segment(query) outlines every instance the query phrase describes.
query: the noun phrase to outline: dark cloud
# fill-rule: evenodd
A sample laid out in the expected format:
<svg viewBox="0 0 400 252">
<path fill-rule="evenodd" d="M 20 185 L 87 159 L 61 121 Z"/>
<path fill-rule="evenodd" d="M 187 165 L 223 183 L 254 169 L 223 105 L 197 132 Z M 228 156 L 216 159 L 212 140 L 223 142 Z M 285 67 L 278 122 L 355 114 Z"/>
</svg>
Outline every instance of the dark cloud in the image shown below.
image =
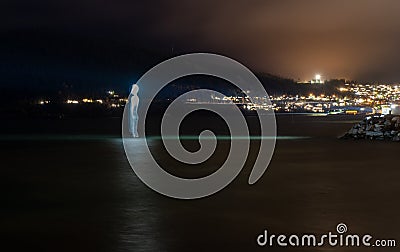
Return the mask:
<svg viewBox="0 0 400 252">
<path fill-rule="evenodd" d="M 129 50 L 135 51 L 139 48 L 167 54 L 172 50 L 176 53 L 207 51 L 221 53 L 239 60 L 255 70 L 296 78 L 310 79 L 317 71 L 329 78 L 342 77 L 365 80 L 400 81 L 400 60 L 398 47 L 400 40 L 400 24 L 399 20 L 400 2 L 395 0 L 380 0 L 324 1 L 316 0 L 294 1 L 198 1 L 139 1 L 123 0 L 107 1 L 103 0 L 59 1 L 13 1 L 2 2 L 1 14 L 3 21 L 1 22 L 2 38 L 22 34 L 36 36 L 31 45 L 21 46 L 22 51 L 34 51 L 37 46 L 51 42 L 54 33 L 59 37 L 73 37 L 76 42 L 68 54 L 61 56 L 62 60 L 72 54 L 85 55 L 86 47 L 78 44 L 101 44 L 100 49 L 108 48 L 108 54 L 120 55 L 122 46 L 129 56 Z M 67 46 L 55 39 L 53 47 L 63 50 Z M 126 58 L 116 57 L 121 62 L 116 65 L 124 64 Z M 5 45 L 12 48 L 14 37 Z M 99 58 L 96 62 L 103 62 Z"/>
</svg>

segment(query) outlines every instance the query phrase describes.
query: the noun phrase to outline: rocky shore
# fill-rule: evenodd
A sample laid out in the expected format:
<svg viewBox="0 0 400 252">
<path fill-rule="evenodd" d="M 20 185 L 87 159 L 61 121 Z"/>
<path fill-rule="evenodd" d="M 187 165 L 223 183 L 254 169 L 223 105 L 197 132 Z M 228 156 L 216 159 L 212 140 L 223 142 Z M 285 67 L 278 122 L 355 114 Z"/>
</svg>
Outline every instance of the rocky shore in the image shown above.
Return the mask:
<svg viewBox="0 0 400 252">
<path fill-rule="evenodd" d="M 359 139 L 382 140 L 386 140 L 400 142 L 400 115 L 370 115 L 365 117 L 365 119 L 358 123 L 353 126 L 341 139 Z"/>
</svg>

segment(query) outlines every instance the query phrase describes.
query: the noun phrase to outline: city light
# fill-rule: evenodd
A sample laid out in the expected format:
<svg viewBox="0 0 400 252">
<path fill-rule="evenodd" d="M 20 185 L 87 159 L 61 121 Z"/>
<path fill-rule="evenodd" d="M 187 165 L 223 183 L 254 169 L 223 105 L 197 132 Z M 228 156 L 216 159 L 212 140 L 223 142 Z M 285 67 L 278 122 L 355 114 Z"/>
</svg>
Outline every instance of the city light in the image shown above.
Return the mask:
<svg viewBox="0 0 400 252">
<path fill-rule="evenodd" d="M 345 83 L 343 87 L 337 87 L 337 93 L 332 94 L 312 92 L 307 95 L 296 94 L 290 95 L 286 94 L 280 95 L 270 95 L 269 100 L 265 97 L 250 97 L 244 93 L 233 96 L 213 96 L 205 100 L 201 97 L 190 97 L 185 101 L 188 103 L 206 103 L 223 104 L 234 103 L 247 110 L 261 110 L 274 111 L 280 113 L 298 113 L 296 112 L 335 114 L 356 114 L 361 113 L 365 114 L 376 113 L 388 114 L 399 110 L 400 98 L 400 85 L 378 84 Z M 107 107 L 112 109 L 117 108 L 124 107 L 128 99 L 111 90 L 106 92 L 105 97 L 72 99 L 68 99 L 65 103 L 70 104 L 79 104 L 83 105 L 92 103 Z M 313 82 L 308 83 L 318 83 L 323 84 L 320 74 L 316 74 Z M 42 105 L 51 103 L 49 100 L 38 100 L 37 104 Z"/>
<path fill-rule="evenodd" d="M 41 100 L 37 103 L 40 105 L 43 105 L 48 104 L 51 102 L 48 100 Z"/>
</svg>

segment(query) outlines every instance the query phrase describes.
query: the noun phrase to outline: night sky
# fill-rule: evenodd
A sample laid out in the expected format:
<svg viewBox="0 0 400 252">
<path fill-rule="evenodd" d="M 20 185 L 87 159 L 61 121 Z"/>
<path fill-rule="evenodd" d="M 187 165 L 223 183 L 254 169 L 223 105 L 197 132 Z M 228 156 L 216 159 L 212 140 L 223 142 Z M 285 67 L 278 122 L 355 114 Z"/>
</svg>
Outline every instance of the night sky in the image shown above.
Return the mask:
<svg viewBox="0 0 400 252">
<path fill-rule="evenodd" d="M 121 83 L 125 84 L 134 81 L 150 67 L 162 60 L 177 54 L 196 52 L 214 52 L 234 58 L 257 72 L 264 72 L 295 79 L 310 79 L 318 72 L 325 78 L 344 78 L 368 81 L 400 82 L 400 2 L 395 0 L 382 0 L 322 1 L 318 0 L 292 1 L 234 1 L 228 2 L 204 1 L 142 1 L 122 0 L 106 1 L 102 0 L 54 1 L 3 0 L 0 5 L 1 22 L 0 49 L 1 56 L 0 85 L 12 85 L 26 82 L 35 85 L 50 85 L 55 81 L 74 81 L 112 84 Z"/>
</svg>

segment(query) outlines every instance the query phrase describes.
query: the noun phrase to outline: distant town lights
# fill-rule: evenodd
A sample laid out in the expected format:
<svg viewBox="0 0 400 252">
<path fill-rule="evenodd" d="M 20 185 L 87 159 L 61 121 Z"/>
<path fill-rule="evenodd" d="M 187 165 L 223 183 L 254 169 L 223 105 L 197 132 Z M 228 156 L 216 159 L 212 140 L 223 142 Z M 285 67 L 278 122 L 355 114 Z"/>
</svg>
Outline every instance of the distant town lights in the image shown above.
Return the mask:
<svg viewBox="0 0 400 252">
<path fill-rule="evenodd" d="M 320 74 L 316 74 L 315 77 L 316 80 L 321 80 L 321 75 Z"/>
<path fill-rule="evenodd" d="M 93 103 L 93 100 L 91 99 L 85 98 L 81 100 L 85 103 Z"/>
</svg>

